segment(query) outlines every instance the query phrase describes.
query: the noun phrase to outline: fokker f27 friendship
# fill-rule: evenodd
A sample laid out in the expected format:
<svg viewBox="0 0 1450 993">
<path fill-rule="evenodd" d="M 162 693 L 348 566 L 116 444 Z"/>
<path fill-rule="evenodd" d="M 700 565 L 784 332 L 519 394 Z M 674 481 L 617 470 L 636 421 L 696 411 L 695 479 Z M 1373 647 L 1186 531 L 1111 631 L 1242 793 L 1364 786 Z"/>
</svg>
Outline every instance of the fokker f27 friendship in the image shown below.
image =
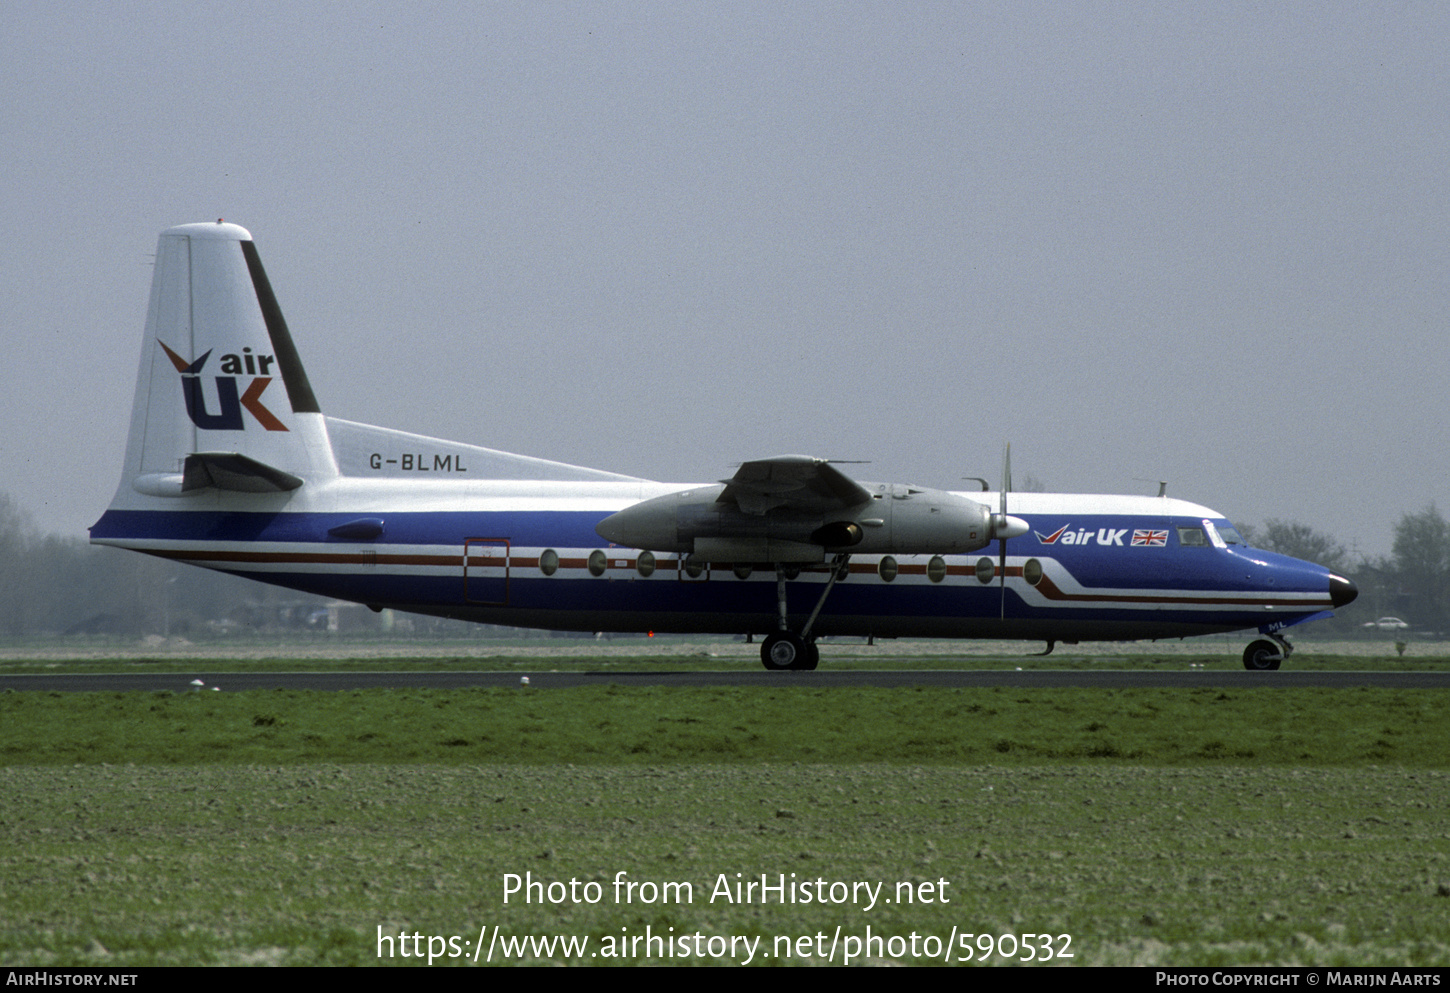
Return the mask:
<svg viewBox="0 0 1450 993">
<path fill-rule="evenodd" d="M 1291 650 L 1282 630 L 1329 614 L 1356 598 L 1354 584 L 1318 565 L 1251 548 L 1222 514 L 1180 499 L 1010 492 L 1009 462 L 998 494 L 858 482 L 826 460 L 793 455 L 747 461 L 727 480 L 702 486 L 661 483 L 350 422 L 323 415 L 248 231 L 222 221 L 171 228 L 160 235 L 123 475 L 110 507 L 92 528 L 90 540 L 370 606 L 497 624 L 566 630 L 746 633 L 763 637 L 761 659 L 769 670 L 816 668 L 819 636 L 987 638 L 1066 642 L 1173 638 L 1219 632 L 1257 631 L 1243 656 L 1248 669 L 1276 669 Z"/>
</svg>

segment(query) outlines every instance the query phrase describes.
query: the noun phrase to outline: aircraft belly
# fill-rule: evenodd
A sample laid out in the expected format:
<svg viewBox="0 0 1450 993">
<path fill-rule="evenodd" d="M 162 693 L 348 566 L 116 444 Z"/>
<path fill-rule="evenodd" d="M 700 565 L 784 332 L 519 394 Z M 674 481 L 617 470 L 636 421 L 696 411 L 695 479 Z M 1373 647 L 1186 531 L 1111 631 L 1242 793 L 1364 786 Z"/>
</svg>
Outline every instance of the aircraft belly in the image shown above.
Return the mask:
<svg viewBox="0 0 1450 993">
<path fill-rule="evenodd" d="M 298 571 L 226 569 L 252 578 L 326 596 L 423 613 L 505 625 L 571 630 L 742 633 L 763 633 L 776 629 L 775 581 L 739 581 L 733 576 L 696 585 L 675 578 L 522 578 L 515 573 L 507 580 L 507 593 L 486 604 L 470 593 L 454 570 L 413 566 L 408 570 L 351 566 Z M 1078 603 L 1066 608 L 1036 608 L 1025 604 L 1009 589 L 1007 616 L 1002 618 L 997 590 L 836 587 L 815 625 L 816 634 L 894 637 L 1011 638 L 1077 640 L 1127 640 L 1202 634 L 1239 629 L 1260 623 L 1260 615 L 1239 609 L 1200 610 Z M 788 592 L 788 616 L 807 617 L 820 593 L 820 583 L 809 583 Z"/>
</svg>

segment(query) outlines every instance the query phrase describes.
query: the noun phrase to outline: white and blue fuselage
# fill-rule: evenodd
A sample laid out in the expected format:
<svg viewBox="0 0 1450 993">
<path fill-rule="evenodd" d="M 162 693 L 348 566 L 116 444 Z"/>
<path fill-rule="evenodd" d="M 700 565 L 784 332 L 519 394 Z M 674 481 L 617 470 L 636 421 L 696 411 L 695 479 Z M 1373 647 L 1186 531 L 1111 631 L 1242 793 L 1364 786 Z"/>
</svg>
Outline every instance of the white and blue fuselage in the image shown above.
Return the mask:
<svg viewBox="0 0 1450 993">
<path fill-rule="evenodd" d="M 341 479 L 274 509 L 109 510 L 92 530 L 92 539 L 317 594 L 374 605 L 481 622 L 565 630 L 764 633 L 774 630 L 777 614 L 775 573 L 768 563 L 690 562 L 691 556 L 609 546 L 594 531 L 602 519 L 639 501 L 688 487 L 653 483 L 365 482 Z M 1206 525 L 1222 532 L 1232 526 L 1215 512 L 1177 499 L 1015 493 L 1013 513 L 1029 522 L 1031 532 L 1008 540 L 1004 599 L 995 548 L 967 555 L 887 555 L 852 558 L 849 577 L 834 588 L 814 628 L 821 635 L 1110 640 L 1174 637 L 1246 629 L 1274 631 L 1333 610 L 1331 575 L 1322 567 L 1236 544 L 1216 544 L 1203 537 Z M 792 616 L 809 612 L 831 570 L 826 560 L 803 567 L 787 588 Z"/>
</svg>

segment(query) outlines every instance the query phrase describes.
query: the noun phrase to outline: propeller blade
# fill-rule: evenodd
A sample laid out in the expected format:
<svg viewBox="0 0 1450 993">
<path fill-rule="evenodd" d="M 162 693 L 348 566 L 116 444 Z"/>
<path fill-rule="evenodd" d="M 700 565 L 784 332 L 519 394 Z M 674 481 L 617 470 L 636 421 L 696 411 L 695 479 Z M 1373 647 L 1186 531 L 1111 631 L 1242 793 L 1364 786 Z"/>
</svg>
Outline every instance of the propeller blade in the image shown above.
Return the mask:
<svg viewBox="0 0 1450 993">
<path fill-rule="evenodd" d="M 999 581 L 1000 593 L 999 618 L 1005 621 L 1006 538 L 1006 533 L 1009 521 L 1007 503 L 1007 493 L 1011 486 L 1010 467 L 1010 441 L 1005 447 L 1000 496 L 1000 516 L 997 526 L 999 537 Z"/>
<path fill-rule="evenodd" d="M 1010 442 L 1005 446 L 1002 476 L 1002 486 L 1000 494 L 1000 507 L 1002 516 L 1005 520 L 1007 514 L 1007 493 L 1011 487 L 1010 460 Z"/>
</svg>

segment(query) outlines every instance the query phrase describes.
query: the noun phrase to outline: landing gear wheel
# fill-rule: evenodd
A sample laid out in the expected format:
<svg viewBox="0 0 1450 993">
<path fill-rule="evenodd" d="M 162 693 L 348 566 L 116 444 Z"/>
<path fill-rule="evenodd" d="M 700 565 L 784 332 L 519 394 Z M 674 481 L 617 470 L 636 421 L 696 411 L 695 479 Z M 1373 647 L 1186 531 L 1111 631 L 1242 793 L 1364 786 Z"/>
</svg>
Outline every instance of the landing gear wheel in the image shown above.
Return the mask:
<svg viewBox="0 0 1450 993">
<path fill-rule="evenodd" d="M 806 643 L 806 651 L 802 664 L 798 667 L 803 670 L 813 671 L 817 669 L 820 657 L 820 650 L 814 639 Z"/>
<path fill-rule="evenodd" d="M 767 670 L 775 671 L 794 670 L 813 670 L 817 668 L 820 656 L 819 649 L 813 640 L 808 640 L 792 632 L 777 632 L 768 636 L 762 645 L 761 652 L 762 663 Z"/>
<path fill-rule="evenodd" d="M 800 636 L 790 632 L 777 632 L 768 636 L 762 644 L 761 653 L 762 663 L 767 670 L 780 671 L 804 668 L 809 655 L 809 646 Z"/>
<path fill-rule="evenodd" d="M 1263 639 L 1252 642 L 1246 649 L 1242 658 L 1245 669 L 1253 671 L 1267 671 L 1278 670 L 1283 659 L 1287 653 L 1281 643 L 1272 640 Z"/>
</svg>

